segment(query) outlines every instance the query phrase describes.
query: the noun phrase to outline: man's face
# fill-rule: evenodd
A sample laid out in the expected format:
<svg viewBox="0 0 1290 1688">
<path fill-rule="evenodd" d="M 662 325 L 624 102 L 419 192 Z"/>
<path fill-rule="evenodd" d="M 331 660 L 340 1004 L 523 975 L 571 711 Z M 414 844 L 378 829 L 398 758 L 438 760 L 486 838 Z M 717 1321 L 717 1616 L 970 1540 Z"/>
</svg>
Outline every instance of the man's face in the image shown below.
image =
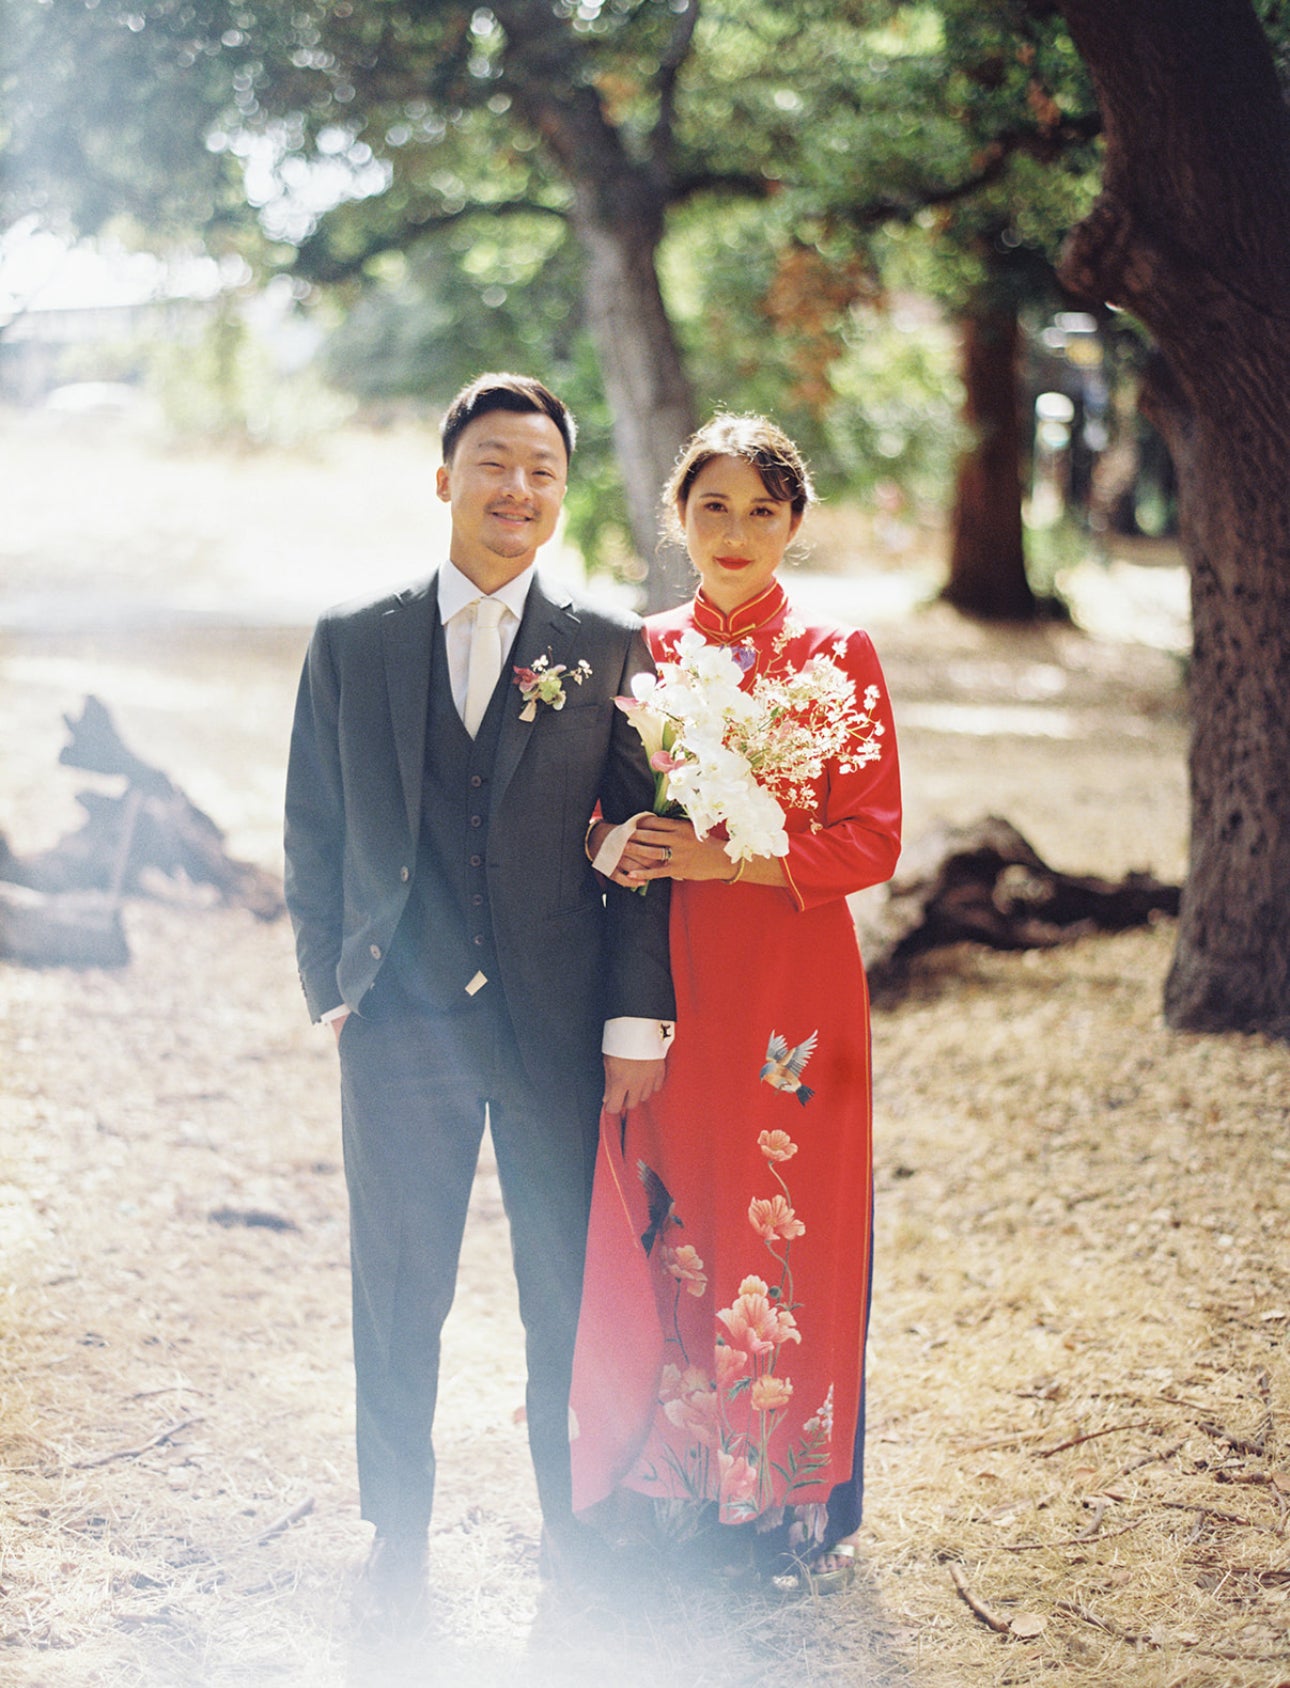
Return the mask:
<svg viewBox="0 0 1290 1688">
<path fill-rule="evenodd" d="M 472 421 L 458 438 L 451 462 L 437 469 L 436 495 L 451 507 L 450 558 L 476 585 L 490 592 L 522 572 L 555 530 L 567 483 L 567 455 L 559 427 L 546 414 L 494 410 Z"/>
</svg>

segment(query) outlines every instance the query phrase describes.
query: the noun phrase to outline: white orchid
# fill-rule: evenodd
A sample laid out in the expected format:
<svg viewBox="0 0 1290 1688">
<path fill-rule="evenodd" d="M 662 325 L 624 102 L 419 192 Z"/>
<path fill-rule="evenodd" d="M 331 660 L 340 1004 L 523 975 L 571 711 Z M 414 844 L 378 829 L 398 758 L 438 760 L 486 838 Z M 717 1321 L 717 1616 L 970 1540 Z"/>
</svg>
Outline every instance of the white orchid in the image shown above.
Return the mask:
<svg viewBox="0 0 1290 1688">
<path fill-rule="evenodd" d="M 869 686 L 859 707 L 853 682 L 832 657 L 819 654 L 798 670 L 773 669 L 745 685 L 745 668 L 730 648 L 708 643 L 699 633 L 688 629 L 677 642 L 674 659 L 660 663 L 658 673 L 635 676 L 630 697 L 616 700 L 640 734 L 656 779 L 656 813 L 683 811 L 702 838 L 720 824 L 726 827 L 725 851 L 732 861 L 788 854 L 785 807 L 813 807 L 813 787 L 832 760 L 846 773 L 880 756 L 882 726 L 873 716 L 878 690 Z M 834 644 L 834 656 L 845 655 L 845 641 Z"/>
</svg>

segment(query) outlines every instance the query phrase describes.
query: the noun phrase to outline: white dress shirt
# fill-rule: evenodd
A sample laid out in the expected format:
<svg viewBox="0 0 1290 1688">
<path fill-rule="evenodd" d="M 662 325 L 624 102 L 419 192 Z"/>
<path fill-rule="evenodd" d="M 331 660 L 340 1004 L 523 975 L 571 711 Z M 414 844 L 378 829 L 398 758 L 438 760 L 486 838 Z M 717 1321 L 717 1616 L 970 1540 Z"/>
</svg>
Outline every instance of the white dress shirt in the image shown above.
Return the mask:
<svg viewBox="0 0 1290 1688">
<path fill-rule="evenodd" d="M 444 630 L 453 700 L 459 714 L 464 715 L 471 641 L 474 624 L 473 605 L 483 594 L 451 561 L 445 561 L 438 575 L 438 606 Z M 503 668 L 504 672 L 520 623 L 536 565 L 531 565 L 491 596 L 506 606 L 499 625 Z"/>
</svg>

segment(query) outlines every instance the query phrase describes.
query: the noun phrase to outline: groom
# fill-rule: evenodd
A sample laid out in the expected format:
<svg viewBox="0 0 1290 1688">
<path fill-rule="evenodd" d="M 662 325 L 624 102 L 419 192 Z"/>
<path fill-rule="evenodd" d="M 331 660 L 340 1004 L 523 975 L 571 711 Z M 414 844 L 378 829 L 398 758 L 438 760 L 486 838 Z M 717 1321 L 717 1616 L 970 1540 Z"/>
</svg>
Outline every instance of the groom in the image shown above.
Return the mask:
<svg viewBox="0 0 1290 1688">
<path fill-rule="evenodd" d="M 635 618 L 588 607 L 534 572 L 535 554 L 556 529 L 576 431 L 564 403 L 532 378 L 489 373 L 462 390 L 445 415 L 436 493 L 452 512 L 448 560 L 426 581 L 324 614 L 309 645 L 294 721 L 286 797 L 286 889 L 304 990 L 313 1019 L 331 1022 L 339 1044 L 345 1169 L 350 1203 L 358 1462 L 363 1516 L 377 1527 L 365 1578 L 379 1617 L 410 1618 L 422 1598 L 435 1469 L 432 1439 L 442 1325 L 449 1309 L 486 1106 L 510 1229 L 528 1359 L 527 1424 L 544 1524 L 544 1564 L 575 1574 L 590 1555 L 570 1509 L 568 1396 L 600 1106 L 620 1114 L 660 1086 L 674 1006 L 668 967 L 666 884 L 643 897 L 597 881 L 583 844 L 594 809 L 617 821 L 652 805 L 653 779 L 636 734 L 612 701 L 650 661 Z"/>
</svg>

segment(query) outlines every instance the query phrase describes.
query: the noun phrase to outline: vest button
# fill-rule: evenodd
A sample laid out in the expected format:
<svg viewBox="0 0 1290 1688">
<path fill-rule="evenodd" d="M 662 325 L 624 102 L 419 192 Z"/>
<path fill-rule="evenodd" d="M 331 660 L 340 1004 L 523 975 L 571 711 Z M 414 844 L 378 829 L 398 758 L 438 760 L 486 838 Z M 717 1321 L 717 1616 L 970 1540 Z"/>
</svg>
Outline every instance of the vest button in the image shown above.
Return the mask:
<svg viewBox="0 0 1290 1688">
<path fill-rule="evenodd" d="M 407 884 L 410 878 L 410 869 L 406 866 L 400 867 L 400 881 Z"/>
<path fill-rule="evenodd" d="M 483 780 L 480 775 L 476 774 L 470 777 L 470 784 L 472 788 L 478 788 L 482 786 Z"/>
<path fill-rule="evenodd" d="M 484 943 L 484 939 L 482 935 L 476 934 L 473 939 L 473 942 L 476 947 L 482 947 Z"/>
<path fill-rule="evenodd" d="M 470 827 L 477 828 L 482 825 L 482 817 L 478 815 L 474 815 L 470 817 Z"/>
<path fill-rule="evenodd" d="M 474 894 L 471 899 L 472 904 L 475 906 L 482 906 L 484 899 L 482 894 Z"/>
<path fill-rule="evenodd" d="M 370 953 L 373 959 L 379 961 L 381 958 L 382 953 L 379 945 L 373 943 L 370 947 Z"/>
<path fill-rule="evenodd" d="M 472 854 L 469 858 L 469 865 L 476 868 L 482 865 L 482 857 L 477 854 Z"/>
</svg>

